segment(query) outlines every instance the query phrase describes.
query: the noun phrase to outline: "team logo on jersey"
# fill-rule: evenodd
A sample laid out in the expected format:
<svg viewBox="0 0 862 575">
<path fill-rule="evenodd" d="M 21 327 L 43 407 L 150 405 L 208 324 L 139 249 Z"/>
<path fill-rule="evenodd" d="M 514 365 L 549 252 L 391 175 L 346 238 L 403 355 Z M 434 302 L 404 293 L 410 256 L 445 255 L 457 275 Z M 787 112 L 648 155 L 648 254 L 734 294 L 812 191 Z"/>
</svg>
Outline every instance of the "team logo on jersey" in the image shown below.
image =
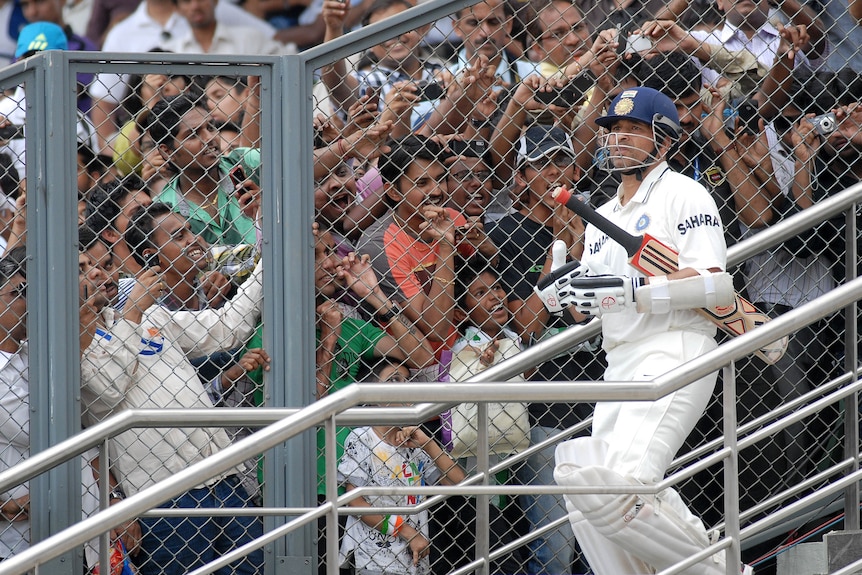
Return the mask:
<svg viewBox="0 0 862 575">
<path fill-rule="evenodd" d="M 722 184 L 726 181 L 726 177 L 722 169 L 718 166 L 712 166 L 705 171 L 704 175 L 709 184 L 716 187 Z"/>
<path fill-rule="evenodd" d="M 150 327 L 147 330 L 147 337 L 141 337 L 141 343 L 143 347 L 139 352 L 139 355 L 150 356 L 158 354 L 162 352 L 164 345 L 165 338 L 161 334 L 158 328 Z"/>
<path fill-rule="evenodd" d="M 648 214 L 642 214 L 639 218 L 636 223 L 636 231 L 642 232 L 648 228 L 651 222 L 651 220 Z"/>
</svg>

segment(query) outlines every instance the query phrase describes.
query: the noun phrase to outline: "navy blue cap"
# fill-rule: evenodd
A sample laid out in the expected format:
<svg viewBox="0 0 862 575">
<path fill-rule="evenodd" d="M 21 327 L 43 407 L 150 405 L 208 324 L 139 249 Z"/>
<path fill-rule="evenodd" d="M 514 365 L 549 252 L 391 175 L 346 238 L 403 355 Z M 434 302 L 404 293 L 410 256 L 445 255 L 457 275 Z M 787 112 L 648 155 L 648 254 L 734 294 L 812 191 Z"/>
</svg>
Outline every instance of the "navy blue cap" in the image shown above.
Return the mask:
<svg viewBox="0 0 862 575">
<path fill-rule="evenodd" d="M 607 114 L 595 120 L 596 124 L 609 129 L 612 123 L 621 119 L 626 119 L 638 121 L 651 125 L 655 124 L 673 130 L 674 135 L 678 137 L 681 131 L 677 110 L 672 100 L 660 91 L 647 87 L 636 87 L 623 91 L 612 101 Z"/>
<path fill-rule="evenodd" d="M 576 156 L 571 139 L 567 133 L 559 127 L 547 125 L 535 125 L 530 127 L 520 139 L 517 146 L 517 160 L 518 166 L 526 161 L 535 161 L 548 156 L 557 151 L 563 151 L 572 158 Z"/>
</svg>

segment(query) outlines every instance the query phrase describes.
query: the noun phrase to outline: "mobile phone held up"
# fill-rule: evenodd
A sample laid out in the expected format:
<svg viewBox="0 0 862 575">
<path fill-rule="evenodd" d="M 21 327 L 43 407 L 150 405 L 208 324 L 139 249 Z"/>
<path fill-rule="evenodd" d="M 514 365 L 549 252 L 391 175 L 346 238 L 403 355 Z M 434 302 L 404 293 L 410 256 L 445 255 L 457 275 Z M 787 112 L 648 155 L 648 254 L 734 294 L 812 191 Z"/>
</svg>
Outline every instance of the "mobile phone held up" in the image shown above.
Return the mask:
<svg viewBox="0 0 862 575">
<path fill-rule="evenodd" d="M 583 102 L 588 91 L 595 85 L 596 79 L 593 73 L 588 70 L 584 70 L 569 81 L 570 82 L 561 88 L 550 91 L 540 91 L 535 93 L 534 97 L 536 101 L 548 105 L 554 105 L 562 107 L 571 107 L 579 104 Z"/>
<path fill-rule="evenodd" d="M 247 176 L 242 165 L 239 164 L 230 170 L 229 175 L 231 181 L 234 186 L 235 187 L 239 186 L 247 180 Z"/>
<path fill-rule="evenodd" d="M 427 101 L 436 100 L 443 96 L 445 91 L 442 85 L 436 82 L 419 82 L 417 85 L 417 94 L 419 97 L 420 101 Z"/>
</svg>

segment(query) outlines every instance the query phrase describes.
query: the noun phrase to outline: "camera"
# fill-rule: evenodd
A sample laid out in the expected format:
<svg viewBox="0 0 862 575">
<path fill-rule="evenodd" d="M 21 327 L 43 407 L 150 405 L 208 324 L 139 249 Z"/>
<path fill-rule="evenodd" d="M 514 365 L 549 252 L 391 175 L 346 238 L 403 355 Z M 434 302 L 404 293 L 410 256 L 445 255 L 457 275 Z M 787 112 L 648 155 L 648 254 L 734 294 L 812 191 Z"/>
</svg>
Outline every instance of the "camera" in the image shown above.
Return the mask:
<svg viewBox="0 0 862 575">
<path fill-rule="evenodd" d="M 561 88 L 546 92 L 545 91 L 535 92 L 534 99 L 539 102 L 548 105 L 556 105 L 562 107 L 571 107 L 581 103 L 584 99 L 587 92 L 595 85 L 596 79 L 590 70 L 585 70 L 570 80 L 568 84 Z"/>
<path fill-rule="evenodd" d="M 638 52 L 650 51 L 654 46 L 654 42 L 651 37 L 641 34 L 633 34 L 627 37 L 624 53 L 630 54 Z"/>
<path fill-rule="evenodd" d="M 837 127 L 837 119 L 834 113 L 830 112 L 816 116 L 810 120 L 819 136 L 827 136 L 833 133 Z"/>
<path fill-rule="evenodd" d="M 445 91 L 442 85 L 436 82 L 421 82 L 417 84 L 417 93 L 421 101 L 438 100 L 445 92 Z"/>
</svg>

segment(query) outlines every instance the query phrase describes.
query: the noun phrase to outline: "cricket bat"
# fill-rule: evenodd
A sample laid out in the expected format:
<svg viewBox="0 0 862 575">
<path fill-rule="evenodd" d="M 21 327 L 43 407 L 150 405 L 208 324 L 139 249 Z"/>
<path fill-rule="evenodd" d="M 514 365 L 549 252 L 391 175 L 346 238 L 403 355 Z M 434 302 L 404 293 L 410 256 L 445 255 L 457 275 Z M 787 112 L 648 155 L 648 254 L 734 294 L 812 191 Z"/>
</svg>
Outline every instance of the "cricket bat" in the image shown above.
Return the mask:
<svg viewBox="0 0 862 575">
<path fill-rule="evenodd" d="M 575 198 L 568 189 L 561 187 L 553 192 L 554 199 L 606 234 L 624 248 L 629 257 L 629 264 L 649 276 L 666 275 L 679 270 L 678 252 L 648 234 L 637 236 L 630 234 L 604 217 L 586 203 Z M 734 303 L 730 306 L 696 310 L 718 326 L 723 331 L 734 338 L 770 321 L 770 317 L 760 311 L 751 303 L 737 293 L 734 298 Z M 768 364 L 774 364 L 783 356 L 789 339 L 785 337 L 757 351 L 756 354 Z"/>
</svg>

